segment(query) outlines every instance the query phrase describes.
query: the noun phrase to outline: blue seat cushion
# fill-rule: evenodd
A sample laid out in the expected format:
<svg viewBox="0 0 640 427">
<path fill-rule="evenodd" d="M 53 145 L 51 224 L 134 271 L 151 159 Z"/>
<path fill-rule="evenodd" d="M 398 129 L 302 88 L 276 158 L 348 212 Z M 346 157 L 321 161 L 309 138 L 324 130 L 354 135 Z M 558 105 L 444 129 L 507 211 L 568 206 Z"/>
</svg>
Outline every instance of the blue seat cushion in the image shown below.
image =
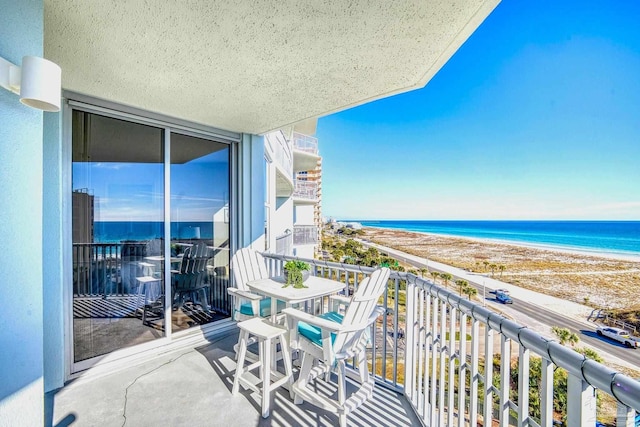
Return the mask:
<svg viewBox="0 0 640 427">
<path fill-rule="evenodd" d="M 271 315 L 271 298 L 267 297 L 267 298 L 260 300 L 260 317 L 265 317 Z M 240 311 L 241 314 L 249 316 L 256 316 L 253 312 L 252 306 L 250 302 L 246 302 L 248 303 L 241 304 Z M 277 311 L 279 312 L 286 307 L 285 302 L 278 300 L 277 303 Z"/>
<path fill-rule="evenodd" d="M 298 322 L 298 332 L 303 336 L 308 339 L 313 343 L 319 346 L 322 346 L 322 335 L 321 328 L 307 323 L 302 321 Z M 323 314 L 318 316 L 318 317 L 335 322 L 341 325 L 344 316 L 336 312 L 328 312 Z M 335 333 L 331 333 L 332 344 L 335 340 Z"/>
</svg>

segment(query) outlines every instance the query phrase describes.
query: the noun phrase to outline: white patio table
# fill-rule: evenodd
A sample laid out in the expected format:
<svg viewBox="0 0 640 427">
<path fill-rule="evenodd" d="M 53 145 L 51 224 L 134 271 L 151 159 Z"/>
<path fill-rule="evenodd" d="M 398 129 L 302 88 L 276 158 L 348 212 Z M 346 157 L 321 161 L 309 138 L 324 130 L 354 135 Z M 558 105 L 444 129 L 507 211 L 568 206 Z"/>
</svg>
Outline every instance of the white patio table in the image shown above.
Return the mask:
<svg viewBox="0 0 640 427">
<path fill-rule="evenodd" d="M 305 288 L 295 288 L 291 285 L 284 287 L 287 281 L 282 277 L 274 277 L 247 282 L 247 286 L 254 292 L 260 294 L 271 297 L 271 321 L 276 323 L 277 305 L 278 300 L 285 302 L 286 306 L 290 307 L 295 304 L 334 294 L 344 289 L 345 284 L 337 281 L 315 276 L 311 276 L 304 282 Z"/>
</svg>

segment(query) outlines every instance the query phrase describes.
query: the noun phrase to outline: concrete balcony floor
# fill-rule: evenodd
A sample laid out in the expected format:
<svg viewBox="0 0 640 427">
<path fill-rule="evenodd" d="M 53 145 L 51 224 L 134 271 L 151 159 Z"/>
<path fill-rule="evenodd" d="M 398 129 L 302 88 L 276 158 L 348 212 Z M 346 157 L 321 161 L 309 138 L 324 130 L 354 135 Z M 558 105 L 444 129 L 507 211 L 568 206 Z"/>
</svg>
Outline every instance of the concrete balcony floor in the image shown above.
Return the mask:
<svg viewBox="0 0 640 427">
<path fill-rule="evenodd" d="M 333 426 L 338 424 L 337 416 L 308 404 L 295 405 L 286 390 L 280 388 L 271 396 L 271 413 L 268 419 L 261 418 L 259 397 L 254 393 L 241 387 L 240 393 L 234 397 L 231 393 L 235 369 L 233 346 L 237 341 L 238 331 L 210 338 L 210 343 L 204 346 L 167 353 L 141 364 L 99 377 L 76 379 L 61 389 L 48 394 L 45 406 L 46 425 L 58 426 L 220 426 Z M 373 399 L 349 416 L 349 426 L 409 426 L 422 425 L 404 396 L 377 385 Z M 320 381 L 319 387 L 329 393 L 335 392 Z"/>
</svg>

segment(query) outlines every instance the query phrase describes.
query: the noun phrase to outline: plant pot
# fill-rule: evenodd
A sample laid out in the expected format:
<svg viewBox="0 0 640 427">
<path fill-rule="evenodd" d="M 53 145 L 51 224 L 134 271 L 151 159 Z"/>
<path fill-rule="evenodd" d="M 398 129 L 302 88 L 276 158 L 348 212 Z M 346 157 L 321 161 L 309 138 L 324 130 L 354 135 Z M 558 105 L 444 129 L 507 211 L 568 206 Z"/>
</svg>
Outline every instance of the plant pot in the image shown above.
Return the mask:
<svg viewBox="0 0 640 427">
<path fill-rule="evenodd" d="M 303 282 L 307 280 L 308 279 L 310 275 L 310 271 L 308 270 L 303 270 L 301 271 L 302 275 L 302 278 Z M 289 271 L 285 269 L 284 271 L 284 275 L 285 283 L 288 279 L 288 277 Z"/>
</svg>

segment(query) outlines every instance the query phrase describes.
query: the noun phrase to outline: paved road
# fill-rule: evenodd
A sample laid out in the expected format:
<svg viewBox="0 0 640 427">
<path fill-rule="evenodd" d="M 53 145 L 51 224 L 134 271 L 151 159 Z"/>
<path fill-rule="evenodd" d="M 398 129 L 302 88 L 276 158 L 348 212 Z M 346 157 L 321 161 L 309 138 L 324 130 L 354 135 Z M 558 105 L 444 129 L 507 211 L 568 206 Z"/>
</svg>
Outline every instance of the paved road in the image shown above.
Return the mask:
<svg viewBox="0 0 640 427">
<path fill-rule="evenodd" d="M 597 335 L 595 325 L 588 322 L 581 322 L 556 312 L 526 301 L 512 297 L 514 305 L 504 305 L 496 301 L 493 295 L 487 289 L 485 297 L 487 304 L 504 312 L 515 311 L 537 322 L 551 327 L 556 326 L 565 327 L 579 336 L 581 341 L 595 348 L 602 353 L 607 353 L 631 364 L 640 370 L 640 349 L 629 349 L 622 344 Z M 397 250 L 389 250 L 379 245 L 365 241 L 359 241 L 365 246 L 371 246 L 387 253 L 402 262 L 422 269 L 427 265 L 423 261 L 414 259 Z M 483 299 L 483 287 L 473 283 L 469 283 L 478 289 L 478 298 Z M 445 272 L 431 263 L 428 266 L 430 271 Z M 452 283 L 457 279 L 454 275 Z"/>
</svg>

